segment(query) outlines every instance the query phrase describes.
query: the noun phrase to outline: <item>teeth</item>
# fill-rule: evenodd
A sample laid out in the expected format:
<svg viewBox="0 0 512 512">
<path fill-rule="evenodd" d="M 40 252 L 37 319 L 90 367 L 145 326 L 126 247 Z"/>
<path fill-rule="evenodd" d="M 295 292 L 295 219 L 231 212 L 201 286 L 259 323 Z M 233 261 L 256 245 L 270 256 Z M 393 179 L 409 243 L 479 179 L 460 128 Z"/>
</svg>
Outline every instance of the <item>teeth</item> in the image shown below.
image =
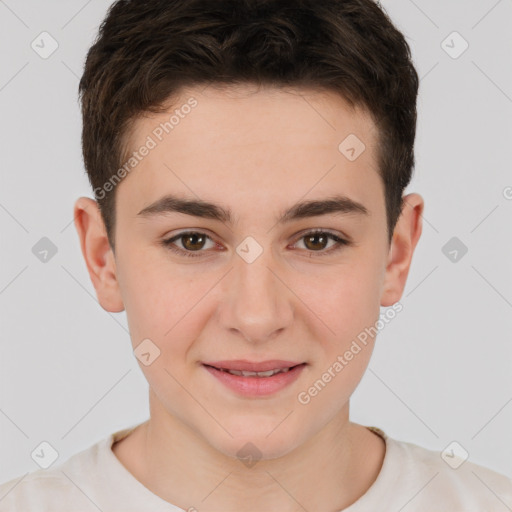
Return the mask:
<svg viewBox="0 0 512 512">
<path fill-rule="evenodd" d="M 278 369 L 261 372 L 242 371 L 234 370 L 227 370 L 223 369 L 221 370 L 229 373 L 233 375 L 248 377 L 269 377 L 275 374 L 280 373 L 284 373 L 288 372 L 291 368 L 286 368 L 284 369 Z"/>
</svg>

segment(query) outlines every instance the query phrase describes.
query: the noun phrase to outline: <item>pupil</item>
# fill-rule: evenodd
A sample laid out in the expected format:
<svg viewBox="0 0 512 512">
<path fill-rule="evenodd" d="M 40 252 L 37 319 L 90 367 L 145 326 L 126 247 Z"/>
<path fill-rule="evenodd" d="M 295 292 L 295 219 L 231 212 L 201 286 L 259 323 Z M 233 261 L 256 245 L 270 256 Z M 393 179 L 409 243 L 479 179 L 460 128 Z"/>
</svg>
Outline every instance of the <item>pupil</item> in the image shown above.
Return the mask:
<svg viewBox="0 0 512 512">
<path fill-rule="evenodd" d="M 326 237 L 324 235 L 320 234 L 315 234 L 307 237 L 306 238 L 306 246 L 308 246 L 309 242 L 318 238 L 323 240 L 324 243 L 326 241 Z M 321 247 L 316 247 L 319 249 L 323 249 L 325 246 L 325 244 L 320 244 L 323 246 Z M 314 241 L 313 244 L 314 245 L 315 245 Z"/>
<path fill-rule="evenodd" d="M 185 241 L 198 239 L 202 241 L 200 242 L 192 242 L 192 244 L 185 243 L 184 246 L 189 249 L 201 249 L 204 243 L 204 238 L 202 235 L 198 234 L 190 234 L 184 236 L 185 240 Z"/>
</svg>

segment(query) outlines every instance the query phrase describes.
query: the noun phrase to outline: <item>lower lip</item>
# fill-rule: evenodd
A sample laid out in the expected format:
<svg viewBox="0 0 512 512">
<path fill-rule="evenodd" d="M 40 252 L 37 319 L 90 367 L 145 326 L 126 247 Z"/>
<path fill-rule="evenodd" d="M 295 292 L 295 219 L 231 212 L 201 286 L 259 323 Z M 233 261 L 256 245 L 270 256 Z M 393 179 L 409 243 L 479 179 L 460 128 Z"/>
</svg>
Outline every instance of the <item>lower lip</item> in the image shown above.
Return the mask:
<svg viewBox="0 0 512 512">
<path fill-rule="evenodd" d="M 306 365 L 305 363 L 295 366 L 295 367 L 284 373 L 281 372 L 269 377 L 247 377 L 235 375 L 217 369 L 210 366 L 203 365 L 203 367 L 226 386 L 239 394 L 245 396 L 259 397 L 273 394 L 287 387 L 297 379 Z"/>
</svg>

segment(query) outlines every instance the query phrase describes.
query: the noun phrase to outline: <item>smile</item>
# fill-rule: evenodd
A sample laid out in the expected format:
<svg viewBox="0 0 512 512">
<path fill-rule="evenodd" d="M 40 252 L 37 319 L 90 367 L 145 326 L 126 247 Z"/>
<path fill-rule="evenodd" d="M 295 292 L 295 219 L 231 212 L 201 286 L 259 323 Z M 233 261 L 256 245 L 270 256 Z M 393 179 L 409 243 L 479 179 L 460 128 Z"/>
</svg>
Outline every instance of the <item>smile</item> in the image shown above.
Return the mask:
<svg viewBox="0 0 512 512">
<path fill-rule="evenodd" d="M 229 370 L 220 368 L 221 371 L 227 372 L 233 375 L 248 377 L 269 377 L 278 373 L 285 373 L 289 371 L 290 367 L 282 369 L 277 369 L 261 372 L 244 371 L 234 370 Z"/>
<path fill-rule="evenodd" d="M 306 363 L 301 363 L 290 366 L 268 369 L 264 371 L 256 371 L 224 368 L 220 368 L 207 364 L 203 364 L 203 367 L 221 384 L 237 394 L 246 397 L 257 397 L 275 394 L 291 385 L 300 375 L 307 365 Z"/>
</svg>

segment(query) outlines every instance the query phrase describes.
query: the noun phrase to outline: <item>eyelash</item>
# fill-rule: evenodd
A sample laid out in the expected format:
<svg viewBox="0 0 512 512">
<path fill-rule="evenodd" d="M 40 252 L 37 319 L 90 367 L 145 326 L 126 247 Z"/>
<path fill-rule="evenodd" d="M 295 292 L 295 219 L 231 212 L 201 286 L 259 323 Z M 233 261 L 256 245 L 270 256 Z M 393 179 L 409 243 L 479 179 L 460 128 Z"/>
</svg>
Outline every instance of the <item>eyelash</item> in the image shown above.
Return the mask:
<svg viewBox="0 0 512 512">
<path fill-rule="evenodd" d="M 323 234 L 336 242 L 336 245 L 327 250 L 315 251 L 306 251 L 312 253 L 318 253 L 314 256 L 322 256 L 331 254 L 340 250 L 344 246 L 349 246 L 353 243 L 328 231 L 320 229 L 316 229 L 303 234 L 297 241 L 297 242 L 306 237 L 318 234 Z M 196 234 L 199 235 L 203 235 L 213 241 L 210 236 L 205 233 L 197 231 L 185 231 L 161 242 L 164 247 L 177 254 L 187 257 L 201 257 L 201 253 L 206 252 L 202 250 L 196 251 L 187 251 L 179 248 L 174 245 L 174 241 L 178 240 L 186 235 Z"/>
</svg>

